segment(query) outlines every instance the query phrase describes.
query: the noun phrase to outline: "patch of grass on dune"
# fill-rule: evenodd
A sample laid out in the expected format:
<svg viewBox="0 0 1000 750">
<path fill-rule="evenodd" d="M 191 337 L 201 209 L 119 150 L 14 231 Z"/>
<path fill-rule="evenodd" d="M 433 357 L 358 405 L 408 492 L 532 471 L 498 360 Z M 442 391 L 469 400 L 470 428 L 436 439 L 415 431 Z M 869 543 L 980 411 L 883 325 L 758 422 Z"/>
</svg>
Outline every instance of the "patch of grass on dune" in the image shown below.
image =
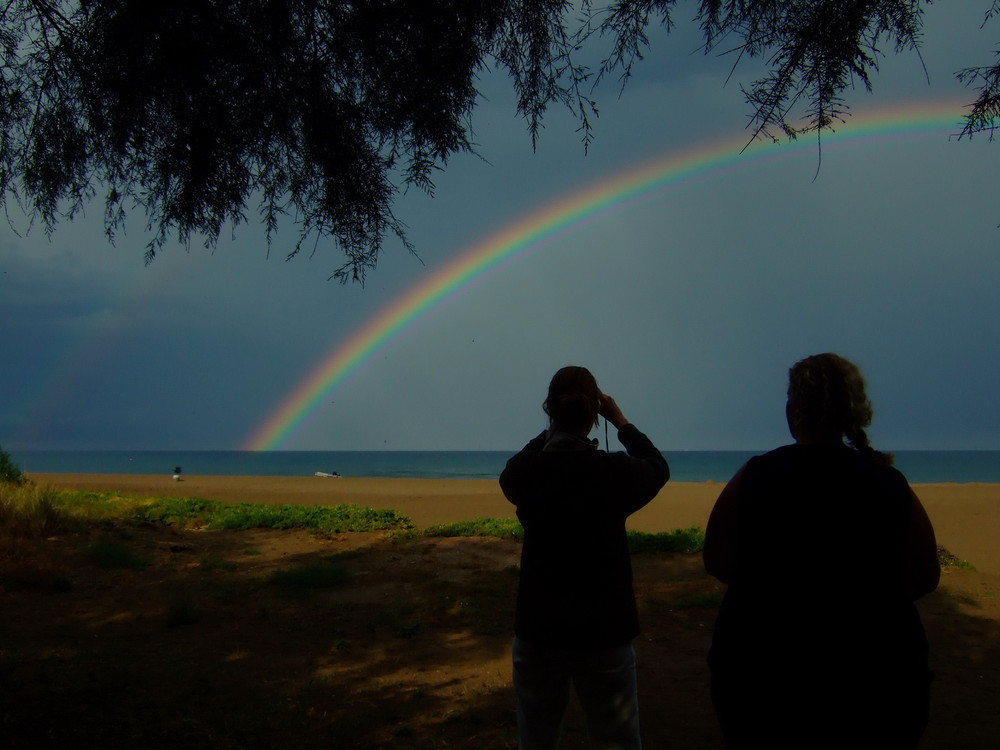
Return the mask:
<svg viewBox="0 0 1000 750">
<path fill-rule="evenodd" d="M 391 510 L 377 510 L 353 505 L 319 506 L 233 504 L 200 498 L 152 497 L 144 498 L 113 493 L 69 490 L 65 491 L 50 491 L 54 503 L 64 516 L 83 524 L 113 521 L 129 525 L 155 524 L 241 530 L 258 528 L 273 529 L 304 529 L 320 534 L 330 534 L 353 531 L 374 531 L 412 528 L 411 520 Z"/>
<path fill-rule="evenodd" d="M 635 531 L 629 531 L 627 535 L 630 553 L 656 553 L 661 552 L 694 553 L 700 552 L 704 548 L 705 531 L 699 527 L 691 527 L 687 529 L 678 529 L 667 532 L 652 533 Z"/>
<path fill-rule="evenodd" d="M 9 538 L 24 539 L 42 538 L 56 532 L 65 525 L 67 518 L 59 506 L 57 492 L 27 483 L 18 483 L 0 482 L 0 534 Z"/>
<path fill-rule="evenodd" d="M 32 537 L 45 536 L 60 528 L 79 528 L 112 524 L 130 526 L 149 524 L 236 530 L 261 529 L 300 529 L 323 535 L 351 532 L 387 531 L 404 536 L 416 534 L 412 521 L 394 511 L 374 509 L 353 505 L 323 506 L 271 505 L 228 503 L 200 498 L 142 497 L 103 492 L 38 488 L 31 485 L 0 485 L 0 532 Z M 429 526 L 418 533 L 427 537 L 487 537 L 523 541 L 524 531 L 517 519 L 484 518 Z M 702 551 L 705 530 L 694 528 L 655 533 L 628 531 L 629 552 L 668 552 L 691 553 Z"/>
<path fill-rule="evenodd" d="M 395 511 L 374 509 L 351 505 L 328 506 L 260 505 L 242 503 L 231 505 L 223 505 L 213 517 L 208 526 L 215 528 L 236 529 L 264 528 L 279 529 L 306 529 L 321 533 L 337 533 L 349 531 L 377 531 L 412 527 L 412 523 Z"/>
<path fill-rule="evenodd" d="M 150 500 L 108 492 L 99 492 L 79 490 L 47 490 L 51 495 L 53 501 L 67 525 L 79 527 L 121 522 L 126 523 L 141 522 L 143 510 Z"/>
<path fill-rule="evenodd" d="M 627 533 L 630 553 L 653 552 L 667 552 L 690 553 L 700 552 L 704 545 L 705 531 L 697 526 L 687 529 L 680 529 L 668 532 L 652 533 L 633 531 Z M 423 535 L 429 537 L 491 537 L 523 541 L 524 532 L 520 522 L 515 519 L 489 518 L 435 525 L 423 529 Z"/>
<path fill-rule="evenodd" d="M 143 499 L 127 508 L 125 520 L 131 523 L 139 523 L 166 524 L 180 526 L 210 526 L 215 518 L 224 509 L 224 504 L 218 501 L 199 498 L 152 497 Z"/>
<path fill-rule="evenodd" d="M 960 558 L 953 554 L 945 548 L 939 545 L 937 549 L 939 563 L 942 568 L 953 567 L 960 569 L 974 571 L 975 567 L 965 559 Z"/>
<path fill-rule="evenodd" d="M 523 528 L 517 519 L 500 519 L 492 518 L 433 525 L 424 529 L 424 535 L 430 537 L 493 537 L 523 541 Z"/>
</svg>

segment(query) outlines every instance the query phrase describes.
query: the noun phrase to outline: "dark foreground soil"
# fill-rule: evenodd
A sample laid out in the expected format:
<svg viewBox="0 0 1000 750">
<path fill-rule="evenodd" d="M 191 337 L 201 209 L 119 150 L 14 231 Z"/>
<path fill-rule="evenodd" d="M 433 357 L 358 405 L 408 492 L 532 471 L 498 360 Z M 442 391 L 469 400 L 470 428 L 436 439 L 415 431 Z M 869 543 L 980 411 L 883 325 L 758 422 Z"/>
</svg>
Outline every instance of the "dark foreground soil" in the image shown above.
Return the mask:
<svg viewBox="0 0 1000 750">
<path fill-rule="evenodd" d="M 137 557 L 114 562 L 91 551 L 96 537 L 75 535 L 7 545 L 0 554 L 0 746 L 11 748 L 472 748 L 486 750 L 516 747 L 514 700 L 509 677 L 509 647 L 519 545 L 501 540 L 417 538 L 393 543 L 380 534 L 347 534 L 327 540 L 289 531 L 229 532 L 144 528 L 108 532 L 112 549 L 123 547 Z M 721 748 L 709 698 L 705 657 L 721 587 L 703 572 L 698 556 L 646 554 L 633 557 L 644 631 L 638 642 L 643 732 L 647 748 Z M 936 678 L 933 711 L 923 748 L 994 748 L 1000 735 L 1000 580 L 974 571 L 948 569 L 939 591 L 919 603 L 931 641 Z M 299 586 L 273 578 L 276 571 L 314 573 L 323 562 L 347 575 L 339 584 L 314 575 Z M 567 720 L 563 749 L 588 747 L 582 720 L 574 707 Z"/>
</svg>

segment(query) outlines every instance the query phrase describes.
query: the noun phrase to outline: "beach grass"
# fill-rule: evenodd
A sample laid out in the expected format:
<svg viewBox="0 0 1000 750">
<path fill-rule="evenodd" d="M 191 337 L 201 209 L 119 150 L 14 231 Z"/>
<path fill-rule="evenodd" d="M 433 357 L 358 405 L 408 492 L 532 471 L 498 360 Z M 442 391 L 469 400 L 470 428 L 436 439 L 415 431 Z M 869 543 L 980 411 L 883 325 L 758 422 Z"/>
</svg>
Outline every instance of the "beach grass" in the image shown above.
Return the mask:
<svg viewBox="0 0 1000 750">
<path fill-rule="evenodd" d="M 690 553 L 700 552 L 703 548 L 705 532 L 699 526 L 686 529 L 679 529 L 668 532 L 651 533 L 630 530 L 626 533 L 630 553 L 644 553 L 667 552 Z M 523 541 L 524 531 L 519 521 L 512 519 L 488 518 L 435 525 L 423 529 L 423 535 L 429 537 L 490 537 Z"/>
<path fill-rule="evenodd" d="M 973 565 L 966 560 L 958 557 L 940 545 L 937 548 L 939 564 L 943 567 L 952 567 L 971 571 L 976 569 Z"/>
<path fill-rule="evenodd" d="M 59 497 L 60 493 L 56 491 L 37 487 L 28 483 L 0 482 L 0 534 L 9 538 L 25 539 L 42 538 L 51 534 L 65 525 L 67 519 L 60 506 Z"/>
<path fill-rule="evenodd" d="M 667 532 L 650 533 L 631 530 L 627 532 L 629 551 L 634 554 L 639 553 L 659 553 L 663 552 L 684 553 L 696 553 L 703 550 L 705 538 L 705 531 L 698 526 L 685 529 L 678 529 Z"/>
<path fill-rule="evenodd" d="M 20 482 L 0 482 L 0 537 L 7 539 L 40 539 L 61 531 L 85 531 L 89 529 L 117 530 L 120 538 L 129 526 L 168 525 L 183 528 L 305 530 L 323 536 L 349 532 L 385 531 L 391 541 L 402 542 L 419 537 L 484 537 L 523 541 L 525 531 L 517 519 L 487 518 L 432 525 L 421 530 L 415 529 L 411 520 L 393 510 L 368 508 L 349 504 L 332 506 L 270 505 L 225 502 L 193 497 L 143 497 L 110 492 L 79 490 L 58 490 Z M 699 553 L 704 547 L 705 531 L 700 526 L 656 533 L 631 530 L 626 533 L 630 553 Z M 91 543 L 85 551 L 98 564 L 113 567 L 140 567 L 140 561 L 129 560 L 122 541 L 105 538 Z M 974 569 L 970 563 L 939 546 L 938 555 L 941 566 Z"/>
<path fill-rule="evenodd" d="M 256 529 L 301 529 L 324 535 L 358 531 L 380 531 L 413 529 L 409 519 L 392 510 L 374 509 L 353 505 L 320 506 L 235 504 L 201 498 L 141 497 L 109 492 L 51 489 L 27 483 L 0 483 L 0 533 L 9 538 L 36 539 L 61 531 L 152 525 L 171 525 L 179 527 L 239 530 Z"/>
<path fill-rule="evenodd" d="M 434 525 L 424 528 L 423 535 L 429 537 L 490 537 L 523 541 L 523 528 L 518 520 L 512 519 L 485 518 L 481 519 Z"/>
<path fill-rule="evenodd" d="M 60 529 L 112 526 L 167 525 L 189 528 L 244 530 L 257 528 L 272 529 L 301 529 L 324 535 L 355 531 L 376 531 L 412 528 L 412 521 L 394 511 L 366 508 L 354 505 L 320 506 L 234 504 L 199 498 L 139 497 L 109 492 L 46 489 L 27 484 L 0 484 L 0 531 L 21 538 L 39 538 Z"/>
</svg>

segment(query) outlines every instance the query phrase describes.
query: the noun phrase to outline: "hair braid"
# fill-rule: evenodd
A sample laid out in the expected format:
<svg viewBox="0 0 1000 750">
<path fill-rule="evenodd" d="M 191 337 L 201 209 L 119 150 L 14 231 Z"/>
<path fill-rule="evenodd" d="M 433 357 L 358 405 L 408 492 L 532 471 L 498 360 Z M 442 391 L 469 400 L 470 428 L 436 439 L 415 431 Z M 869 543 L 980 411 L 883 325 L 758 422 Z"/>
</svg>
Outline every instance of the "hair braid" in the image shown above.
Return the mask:
<svg viewBox="0 0 1000 750">
<path fill-rule="evenodd" d="M 892 465 L 892 455 L 873 450 L 865 429 L 871 424 L 873 409 L 866 393 L 865 381 L 860 371 L 853 363 L 833 353 L 825 353 L 808 357 L 796 363 L 789 371 L 788 408 L 789 425 L 794 433 L 810 432 L 830 437 L 845 438 L 851 447 L 870 456 L 881 465 Z"/>
</svg>

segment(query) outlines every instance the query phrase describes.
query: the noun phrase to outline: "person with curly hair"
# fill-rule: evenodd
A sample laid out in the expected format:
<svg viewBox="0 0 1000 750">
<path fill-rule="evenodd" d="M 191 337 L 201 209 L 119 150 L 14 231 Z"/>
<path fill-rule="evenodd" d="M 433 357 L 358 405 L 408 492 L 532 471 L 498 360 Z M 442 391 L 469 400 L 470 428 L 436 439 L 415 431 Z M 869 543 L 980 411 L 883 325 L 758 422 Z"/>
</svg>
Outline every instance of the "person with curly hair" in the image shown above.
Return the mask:
<svg viewBox="0 0 1000 750">
<path fill-rule="evenodd" d="M 873 416 L 863 377 L 854 363 L 828 352 L 803 359 L 790 369 L 786 417 L 794 443 L 752 459 L 738 471 L 719 496 L 709 519 L 704 550 L 705 569 L 728 586 L 716 620 L 709 658 L 712 698 L 728 748 L 915 748 L 927 724 L 931 675 L 927 664 L 928 644 L 914 600 L 936 588 L 940 574 L 934 531 L 926 513 L 902 474 L 892 467 L 892 456 L 872 449 L 866 431 Z"/>
</svg>

